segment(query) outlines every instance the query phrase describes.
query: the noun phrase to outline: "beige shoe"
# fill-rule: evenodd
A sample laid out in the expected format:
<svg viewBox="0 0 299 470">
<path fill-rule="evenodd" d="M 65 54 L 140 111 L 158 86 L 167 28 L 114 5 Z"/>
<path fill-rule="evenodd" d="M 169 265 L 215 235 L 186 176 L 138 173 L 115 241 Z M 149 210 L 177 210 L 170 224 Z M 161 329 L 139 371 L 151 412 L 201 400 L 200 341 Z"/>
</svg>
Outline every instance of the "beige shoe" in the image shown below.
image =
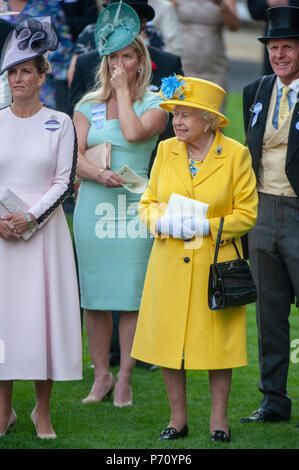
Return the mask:
<svg viewBox="0 0 299 470">
<path fill-rule="evenodd" d="M 113 401 L 114 406 L 118 407 L 122 407 L 131 406 L 133 405 L 133 394 L 131 386 L 129 384 L 129 390 L 128 397 L 123 401 L 117 401 L 116 397 L 115 399 L 115 393 L 114 396 L 114 403 Z"/>
<path fill-rule="evenodd" d="M 0 437 L 5 435 L 8 431 L 12 429 L 17 418 L 17 416 L 13 408 L 12 407 L 12 411 L 5 430 L 4 433 L 0 433 Z"/>
<path fill-rule="evenodd" d="M 47 434 L 45 433 L 39 433 L 38 431 L 36 415 L 36 409 L 35 407 L 31 414 L 31 419 L 35 427 L 36 433 L 38 438 L 43 439 L 54 439 L 58 436 L 55 433 L 55 432 Z"/>
<path fill-rule="evenodd" d="M 82 400 L 82 403 L 86 404 L 89 403 L 95 403 L 103 401 L 104 399 L 108 399 L 110 396 L 114 388 L 115 382 L 115 380 L 112 373 L 110 373 L 109 379 L 109 383 L 108 387 L 105 392 L 101 395 L 96 396 L 91 390 L 90 394 L 87 397 Z"/>
</svg>

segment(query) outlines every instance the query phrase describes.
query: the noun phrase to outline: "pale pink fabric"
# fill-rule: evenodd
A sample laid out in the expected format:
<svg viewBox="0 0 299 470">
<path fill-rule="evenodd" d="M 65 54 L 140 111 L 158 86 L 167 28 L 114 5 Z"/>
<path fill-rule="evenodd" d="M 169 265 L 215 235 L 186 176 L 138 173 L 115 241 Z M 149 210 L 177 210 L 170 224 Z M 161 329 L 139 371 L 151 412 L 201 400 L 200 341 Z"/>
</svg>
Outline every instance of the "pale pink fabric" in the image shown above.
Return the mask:
<svg viewBox="0 0 299 470">
<path fill-rule="evenodd" d="M 82 378 L 81 349 L 81 325 L 75 264 L 71 239 L 61 204 L 46 221 L 36 234 L 27 241 L 10 242 L 0 238 L 0 340 L 4 353 L 4 363 L 0 364 L 0 380 L 18 379 L 55 380 L 74 380 Z M 0 190 L 10 188 L 29 205 L 33 214 L 38 218 L 47 209 L 52 206 L 65 191 L 69 181 L 73 158 L 74 134 L 72 122 L 68 116 L 63 113 L 44 108 L 32 117 L 24 119 L 16 117 L 8 107 L 0 111 Z M 59 129 L 52 131 L 45 128 L 45 123 L 54 116 L 60 125 Z"/>
</svg>

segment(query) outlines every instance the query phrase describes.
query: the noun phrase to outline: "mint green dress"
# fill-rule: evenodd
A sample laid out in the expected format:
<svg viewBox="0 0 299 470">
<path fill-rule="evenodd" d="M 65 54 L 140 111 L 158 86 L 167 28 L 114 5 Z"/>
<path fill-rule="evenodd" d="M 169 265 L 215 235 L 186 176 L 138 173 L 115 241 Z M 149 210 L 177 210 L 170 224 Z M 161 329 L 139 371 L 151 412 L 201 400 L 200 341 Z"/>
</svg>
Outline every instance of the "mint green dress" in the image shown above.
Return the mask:
<svg viewBox="0 0 299 470">
<path fill-rule="evenodd" d="M 153 240 L 150 234 L 138 218 L 138 205 L 142 194 L 134 194 L 123 188 L 107 188 L 95 181 L 85 181 L 80 184 L 74 215 L 74 236 L 78 262 L 81 303 L 82 307 L 91 310 L 107 310 L 130 311 L 139 310 L 145 275 Z M 95 106 L 89 101 L 75 108 L 88 118 L 90 125 L 86 146 L 91 147 L 104 142 L 112 142 L 112 159 L 111 170 L 118 171 L 122 166 L 127 165 L 139 175 L 146 178 L 151 155 L 158 139 L 158 134 L 147 141 L 132 143 L 126 141 L 120 128 L 118 119 L 106 120 L 106 111 L 105 104 Z M 134 102 L 134 110 L 138 116 L 151 108 L 159 108 L 160 98 L 155 94 L 147 91 L 143 100 Z"/>
</svg>

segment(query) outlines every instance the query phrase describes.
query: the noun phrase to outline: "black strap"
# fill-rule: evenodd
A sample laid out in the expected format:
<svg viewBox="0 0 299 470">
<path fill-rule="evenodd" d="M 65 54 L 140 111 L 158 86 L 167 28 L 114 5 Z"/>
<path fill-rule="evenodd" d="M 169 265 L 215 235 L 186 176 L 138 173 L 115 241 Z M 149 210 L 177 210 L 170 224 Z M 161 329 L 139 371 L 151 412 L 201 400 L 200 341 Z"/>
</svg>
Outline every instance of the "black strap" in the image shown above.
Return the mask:
<svg viewBox="0 0 299 470">
<path fill-rule="evenodd" d="M 224 222 L 224 218 L 222 217 L 220 221 L 217 238 L 216 243 L 215 253 L 214 258 L 214 264 L 218 263 L 217 262 L 219 249 L 222 231 Z M 232 241 L 232 243 L 237 253 L 239 259 L 241 259 L 241 257 L 239 251 L 235 242 L 233 238 Z"/>
<path fill-rule="evenodd" d="M 250 111 L 251 113 L 247 129 L 246 135 L 246 139 L 244 145 L 247 146 L 249 136 L 251 128 L 251 126 L 254 114 L 254 107 L 257 101 L 260 90 L 264 80 L 266 77 L 266 75 L 265 75 L 261 77 L 261 78 L 257 88 L 252 106 L 250 107 Z"/>
</svg>

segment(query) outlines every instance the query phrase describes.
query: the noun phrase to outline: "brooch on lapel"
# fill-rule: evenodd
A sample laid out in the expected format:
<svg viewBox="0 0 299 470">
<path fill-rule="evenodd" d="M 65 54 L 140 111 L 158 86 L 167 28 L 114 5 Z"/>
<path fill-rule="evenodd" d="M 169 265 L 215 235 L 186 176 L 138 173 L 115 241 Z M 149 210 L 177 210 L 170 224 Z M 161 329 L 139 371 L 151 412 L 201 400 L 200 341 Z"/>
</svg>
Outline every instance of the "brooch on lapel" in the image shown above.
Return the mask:
<svg viewBox="0 0 299 470">
<path fill-rule="evenodd" d="M 55 115 L 52 115 L 50 118 L 50 120 L 46 121 L 43 126 L 44 126 L 45 129 L 53 132 L 59 129 L 61 125 L 59 121 L 57 119 Z"/>
<path fill-rule="evenodd" d="M 251 127 L 252 127 L 256 124 L 258 116 L 262 109 L 262 103 L 258 102 L 253 106 L 251 106 L 250 111 L 255 114 L 254 115 L 252 121 Z"/>
</svg>

